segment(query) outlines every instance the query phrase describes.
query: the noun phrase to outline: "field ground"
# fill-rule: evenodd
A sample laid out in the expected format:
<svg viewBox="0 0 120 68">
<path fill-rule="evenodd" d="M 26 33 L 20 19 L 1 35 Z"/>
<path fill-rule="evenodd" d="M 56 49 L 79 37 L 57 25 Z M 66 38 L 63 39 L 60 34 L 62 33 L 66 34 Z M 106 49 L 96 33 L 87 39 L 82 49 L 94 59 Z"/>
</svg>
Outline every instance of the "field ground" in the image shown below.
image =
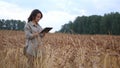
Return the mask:
<svg viewBox="0 0 120 68">
<path fill-rule="evenodd" d="M 63 34 L 57 33 L 53 34 L 48 33 L 43 39 L 43 43 L 44 55 L 41 56 L 44 57 L 42 63 L 38 61 L 42 61 L 40 59 L 36 60 L 36 68 L 40 68 L 42 65 L 42 68 L 120 68 L 120 36 L 106 35 L 79 35 Z M 27 63 L 27 59 L 23 54 L 23 48 L 25 45 L 25 39 L 24 32 L 20 31 L 16 31 L 0 30 L 0 68 L 27 68 L 28 64 Z"/>
</svg>

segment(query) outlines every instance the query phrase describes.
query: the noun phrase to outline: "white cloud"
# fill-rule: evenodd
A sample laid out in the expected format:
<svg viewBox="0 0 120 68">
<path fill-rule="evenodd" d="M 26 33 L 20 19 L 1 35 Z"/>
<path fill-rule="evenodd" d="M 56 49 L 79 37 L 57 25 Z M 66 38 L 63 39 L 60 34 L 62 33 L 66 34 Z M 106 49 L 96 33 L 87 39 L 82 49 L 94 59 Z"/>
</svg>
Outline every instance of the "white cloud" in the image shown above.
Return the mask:
<svg viewBox="0 0 120 68">
<path fill-rule="evenodd" d="M 15 4 L 7 3 L 9 2 L 0 1 L 0 19 L 12 19 L 21 20 L 25 20 L 26 21 L 28 16 L 30 12 L 29 9 L 19 8 L 21 7 Z"/>
<path fill-rule="evenodd" d="M 62 11 L 54 10 L 46 12 L 45 14 L 43 11 L 43 17 L 40 22 L 39 22 L 42 27 L 46 27 L 50 26 L 54 28 L 53 29 L 51 32 L 57 31 L 60 30 L 61 26 L 64 25 L 64 24 L 70 22 L 68 21 L 72 21 L 76 18 L 75 17 L 85 14 L 85 11 L 84 10 L 80 10 L 76 8 L 72 9 L 75 11 L 79 11 L 79 14 L 81 15 L 75 14 L 77 13 L 73 14 L 69 13 L 70 12 Z M 32 10 L 28 9 L 22 8 L 18 5 L 2 1 L 0 1 L 0 19 L 10 19 L 23 20 L 27 21 L 27 19 Z"/>
<path fill-rule="evenodd" d="M 88 0 L 41 0 L 33 1 L 35 0 L 26 1 L 22 0 L 20 1 L 21 3 L 17 0 L 12 0 L 12 3 L 10 3 L 11 0 L 9 2 L 2 0 L 4 1 L 0 1 L 0 19 L 15 19 L 24 20 L 26 21 L 29 15 L 33 9 L 25 9 L 28 8 L 36 8 L 37 6 L 38 10 L 40 7 L 43 12 L 43 20 L 42 18 L 40 22 L 39 22 L 42 27 L 46 27 L 49 26 L 53 27 L 52 33 L 53 32 L 60 29 L 62 24 L 63 26 L 64 24 L 69 22 L 70 21 L 76 20 L 75 19 L 75 17 L 83 15 L 87 15 L 88 17 L 88 15 L 97 14 L 101 14 L 105 13 L 109 11 L 114 11 L 112 10 L 117 11 L 115 10 L 119 11 L 120 10 L 118 6 L 119 4 L 119 0 L 90 0 L 92 1 Z M 33 5 L 31 6 L 32 2 L 33 3 L 37 4 L 33 6 Z M 22 8 L 25 6 L 27 8 Z M 22 7 L 21 5 L 22 2 Z"/>
<path fill-rule="evenodd" d="M 96 9 L 98 9 L 98 10 L 105 10 L 105 9 L 108 9 L 111 8 L 114 9 L 115 7 L 119 7 L 117 5 L 119 5 L 117 4 L 117 0 L 115 1 L 115 0 L 92 0 L 93 4 L 95 5 Z M 114 7 L 114 8 L 113 7 Z"/>
</svg>

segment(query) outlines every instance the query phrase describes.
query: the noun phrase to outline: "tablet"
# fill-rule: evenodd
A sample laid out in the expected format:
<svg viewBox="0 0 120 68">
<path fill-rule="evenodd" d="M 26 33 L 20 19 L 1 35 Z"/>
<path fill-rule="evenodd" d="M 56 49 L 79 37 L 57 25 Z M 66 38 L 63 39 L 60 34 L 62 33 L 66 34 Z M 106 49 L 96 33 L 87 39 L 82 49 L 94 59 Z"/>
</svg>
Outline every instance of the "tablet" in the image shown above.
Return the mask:
<svg viewBox="0 0 120 68">
<path fill-rule="evenodd" d="M 40 33 L 45 33 L 43 32 L 47 33 L 53 28 L 51 27 L 47 27 L 43 29 Z"/>
</svg>

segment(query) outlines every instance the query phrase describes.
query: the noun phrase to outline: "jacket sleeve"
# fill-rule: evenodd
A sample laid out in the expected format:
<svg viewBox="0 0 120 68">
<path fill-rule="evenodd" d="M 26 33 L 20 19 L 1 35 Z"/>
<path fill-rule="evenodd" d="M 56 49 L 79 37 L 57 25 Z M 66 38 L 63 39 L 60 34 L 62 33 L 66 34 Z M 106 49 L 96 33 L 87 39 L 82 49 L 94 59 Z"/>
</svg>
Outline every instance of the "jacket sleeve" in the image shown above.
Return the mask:
<svg viewBox="0 0 120 68">
<path fill-rule="evenodd" d="M 32 33 L 32 31 L 29 24 L 27 23 L 24 28 L 26 38 L 29 39 L 33 39 L 34 37 Z"/>
</svg>

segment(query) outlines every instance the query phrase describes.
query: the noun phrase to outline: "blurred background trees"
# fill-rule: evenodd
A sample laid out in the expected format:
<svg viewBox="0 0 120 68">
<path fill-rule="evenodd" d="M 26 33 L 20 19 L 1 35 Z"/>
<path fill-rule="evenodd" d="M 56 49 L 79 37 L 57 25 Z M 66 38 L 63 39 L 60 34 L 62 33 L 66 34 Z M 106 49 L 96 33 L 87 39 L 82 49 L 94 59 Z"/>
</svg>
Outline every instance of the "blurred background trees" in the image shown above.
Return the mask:
<svg viewBox="0 0 120 68">
<path fill-rule="evenodd" d="M 78 16 L 72 23 L 71 20 L 68 24 L 64 24 L 60 30 L 58 32 L 66 33 L 70 33 L 85 34 L 109 34 L 116 35 L 120 35 L 120 13 L 116 12 L 110 12 L 112 13 L 104 14 L 104 16 L 97 15 L 85 16 L 80 16 L 82 17 Z"/>
<path fill-rule="evenodd" d="M 0 30 L 24 30 L 24 26 L 26 22 L 25 21 L 15 20 L 8 20 L 0 19 Z"/>
</svg>

